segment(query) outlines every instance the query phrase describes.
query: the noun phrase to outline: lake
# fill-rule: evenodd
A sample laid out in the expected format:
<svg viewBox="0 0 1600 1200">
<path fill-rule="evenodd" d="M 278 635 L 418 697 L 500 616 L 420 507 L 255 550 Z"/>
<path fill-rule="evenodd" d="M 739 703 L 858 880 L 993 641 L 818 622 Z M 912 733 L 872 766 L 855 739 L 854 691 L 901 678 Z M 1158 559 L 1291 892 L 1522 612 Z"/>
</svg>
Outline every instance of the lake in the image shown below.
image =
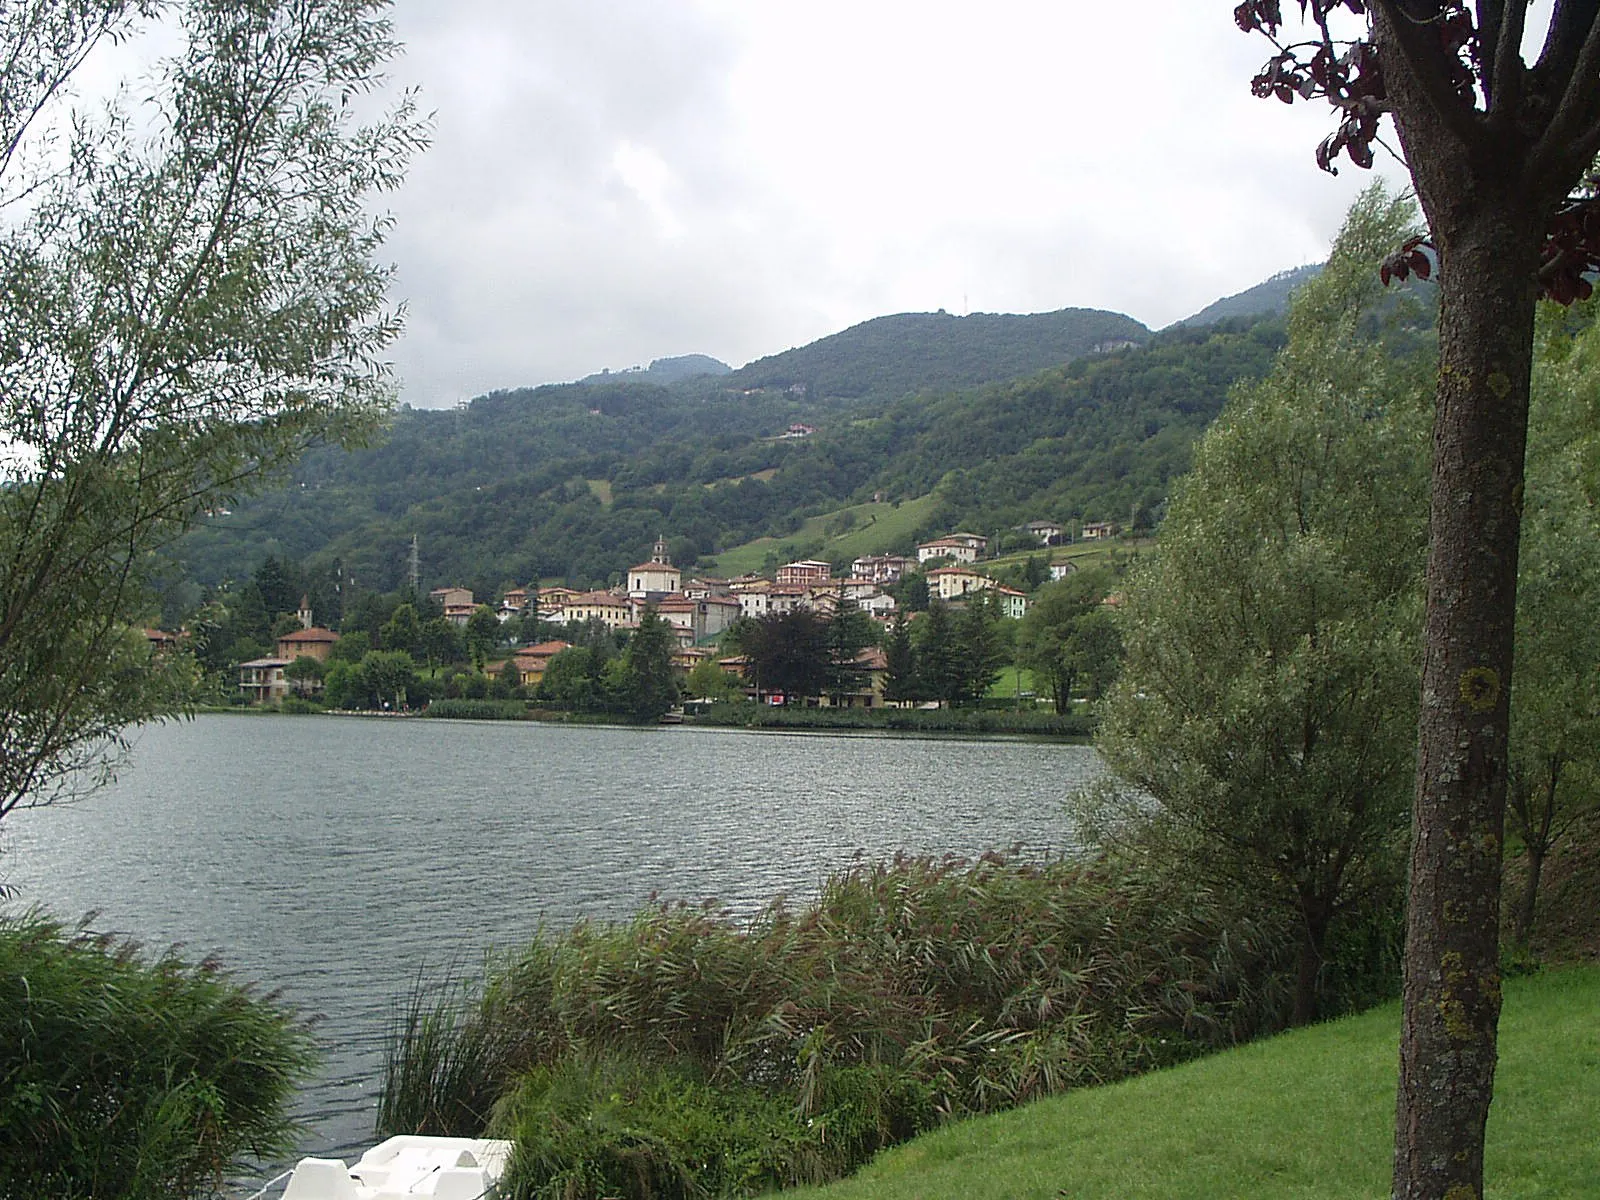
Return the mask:
<svg viewBox="0 0 1600 1200">
<path fill-rule="evenodd" d="M 325 1069 L 300 1100 L 309 1133 L 301 1152 L 348 1157 L 370 1142 L 386 1038 L 397 1009 L 418 978 L 475 968 L 489 948 L 523 943 L 540 924 L 562 928 L 581 916 L 623 919 L 656 894 L 675 899 L 718 898 L 743 915 L 780 893 L 803 899 L 856 855 L 887 857 L 898 851 L 969 855 L 1019 844 L 1031 855 L 1070 849 L 1073 833 L 1061 799 L 1098 772 L 1090 747 L 1043 742 L 732 731 L 668 726 L 648 729 L 406 719 L 213 715 L 138 730 L 131 759 L 114 784 L 75 804 L 13 814 L 0 840 L 0 880 L 16 891 L 12 905 L 40 904 L 64 919 L 95 909 L 94 929 L 126 933 L 154 946 L 180 942 L 191 959 L 215 951 L 235 973 L 278 989 L 302 1011 L 318 1014 Z"/>
</svg>

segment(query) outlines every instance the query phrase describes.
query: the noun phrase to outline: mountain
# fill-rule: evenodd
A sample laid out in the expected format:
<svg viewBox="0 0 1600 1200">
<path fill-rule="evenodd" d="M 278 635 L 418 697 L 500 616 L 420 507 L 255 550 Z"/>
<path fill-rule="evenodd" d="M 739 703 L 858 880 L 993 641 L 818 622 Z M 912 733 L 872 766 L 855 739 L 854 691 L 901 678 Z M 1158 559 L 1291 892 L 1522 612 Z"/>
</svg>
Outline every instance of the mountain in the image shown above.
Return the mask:
<svg viewBox="0 0 1600 1200">
<path fill-rule="evenodd" d="M 729 365 L 713 357 L 701 353 L 654 359 L 648 368 L 635 367 L 615 372 L 608 370 L 585 377 L 580 383 L 594 383 L 620 381 L 643 382 L 666 386 L 701 376 L 719 376 L 728 374 L 733 370 Z"/>
<path fill-rule="evenodd" d="M 1249 318 L 1267 315 L 1280 315 L 1287 311 L 1289 299 L 1294 290 L 1318 274 L 1323 264 L 1310 264 L 1281 272 L 1245 291 L 1215 301 L 1190 317 L 1174 322 L 1175 326 L 1200 326 L 1212 324 L 1228 318 Z"/>
<path fill-rule="evenodd" d="M 363 590 L 389 591 L 401 586 L 411 537 L 417 535 L 425 585 L 464 585 L 485 596 L 511 583 L 561 577 L 579 586 L 607 582 L 641 559 L 664 532 L 674 561 L 687 566 L 765 538 L 786 558 L 826 556 L 845 534 L 868 552 L 909 549 L 917 540 L 958 527 L 1015 538 L 1015 526 L 1033 519 L 1146 519 L 1158 512 L 1173 478 L 1187 470 L 1191 442 L 1218 411 L 1233 381 L 1265 372 L 1281 342 L 1281 323 L 1175 329 L 1018 377 L 966 388 L 930 386 L 888 399 L 831 395 L 821 386 L 739 386 L 741 372 L 660 387 L 628 371 L 585 383 L 496 392 L 453 410 L 400 410 L 382 444 L 352 453 L 323 448 L 305 456 L 287 485 L 216 515 L 177 546 L 173 576 L 206 586 L 248 578 L 268 555 L 355 582 Z M 892 376 L 902 367 L 878 371 L 859 327 L 838 336 L 827 357 L 859 379 Z M 1039 324 L 936 317 L 927 324 L 943 330 L 1044 328 Z M 1129 320 L 1100 313 L 1096 335 L 1127 333 Z M 918 325 L 888 318 L 869 334 Z"/>
<path fill-rule="evenodd" d="M 1121 314 L 1091 309 L 1066 309 L 1048 313 L 1022 315 L 977 313 L 959 318 L 944 312 L 894 315 L 872 319 L 796 349 L 759 359 L 733 372 L 725 382 L 735 388 L 788 390 L 811 397 L 890 400 L 925 391 L 967 388 L 1030 374 L 1085 356 L 1147 341 L 1151 331 L 1140 322 Z"/>
</svg>

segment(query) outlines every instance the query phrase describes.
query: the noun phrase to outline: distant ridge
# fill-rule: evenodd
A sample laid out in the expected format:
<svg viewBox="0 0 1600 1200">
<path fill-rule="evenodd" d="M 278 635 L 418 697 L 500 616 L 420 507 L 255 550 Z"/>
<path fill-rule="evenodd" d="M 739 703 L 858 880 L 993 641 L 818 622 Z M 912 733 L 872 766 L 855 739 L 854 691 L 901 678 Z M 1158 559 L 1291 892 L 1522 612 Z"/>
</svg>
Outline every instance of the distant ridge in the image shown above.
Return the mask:
<svg viewBox="0 0 1600 1200">
<path fill-rule="evenodd" d="M 620 381 L 647 382 L 664 386 L 702 376 L 719 376 L 729 374 L 733 368 L 720 360 L 701 353 L 654 359 L 647 368 L 633 367 L 614 372 L 607 370 L 586 377 L 579 382 L 590 383 Z"/>
<path fill-rule="evenodd" d="M 1023 315 L 977 313 L 960 318 L 944 312 L 890 315 L 869 320 L 801 347 L 759 359 L 732 373 L 723 383 L 730 388 L 784 390 L 814 398 L 893 399 L 923 391 L 960 389 L 1029 375 L 1096 352 L 1143 344 L 1152 334 L 1145 325 L 1125 315 L 1101 310 L 1077 308 Z"/>
<path fill-rule="evenodd" d="M 1281 314 L 1287 311 L 1289 299 L 1294 290 L 1320 273 L 1323 264 L 1309 264 L 1278 273 L 1251 288 L 1231 296 L 1217 300 L 1196 313 L 1173 323 L 1174 326 L 1203 326 L 1230 318 Z"/>
</svg>

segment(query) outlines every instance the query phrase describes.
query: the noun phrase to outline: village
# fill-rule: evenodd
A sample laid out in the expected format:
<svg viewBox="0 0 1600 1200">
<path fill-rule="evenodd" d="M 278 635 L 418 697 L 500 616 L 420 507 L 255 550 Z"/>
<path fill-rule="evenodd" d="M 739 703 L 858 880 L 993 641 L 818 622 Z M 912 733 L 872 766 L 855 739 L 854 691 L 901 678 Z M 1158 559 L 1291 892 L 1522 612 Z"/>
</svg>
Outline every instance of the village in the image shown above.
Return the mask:
<svg viewBox="0 0 1600 1200">
<path fill-rule="evenodd" d="M 808 559 L 784 563 L 770 576 L 752 573 L 729 579 L 687 573 L 672 563 L 665 535 L 657 538 L 649 560 L 630 567 L 623 584 L 606 590 L 584 591 L 558 585 L 508 588 L 493 605 L 480 602 L 469 588 L 446 585 L 429 590 L 428 597 L 449 623 L 464 630 L 479 612 L 490 611 L 501 625 L 535 618 L 544 625 L 601 627 L 612 633 L 637 630 L 648 608 L 667 624 L 677 642 L 671 662 L 682 679 L 707 660 L 746 683 L 747 699 L 782 702 L 782 697 L 764 694 L 749 678 L 748 659 L 721 650 L 721 635 L 742 619 L 756 621 L 805 609 L 829 619 L 848 606 L 887 629 L 902 609 L 891 590 L 917 572 L 926 580 L 929 599 L 957 607 L 972 593 L 985 593 L 1004 618 L 1020 621 L 1029 610 L 1029 593 L 1001 583 L 978 565 L 989 555 L 990 538 L 975 533 L 955 532 L 916 545 L 915 555 L 881 554 L 854 558 L 848 575 L 835 576 L 831 562 Z M 315 671 L 295 671 L 297 658 L 327 664 L 341 635 L 317 624 L 304 601 L 298 615 L 301 627 L 278 637 L 272 654 L 239 665 L 239 690 L 250 705 L 274 705 L 290 696 L 316 690 Z M 515 647 L 510 656 L 484 662 L 483 673 L 498 678 L 511 664 L 519 685 L 530 693 L 541 684 L 552 660 L 574 643 L 556 638 Z M 847 693 L 817 699 L 817 703 L 861 707 L 883 706 L 887 663 L 883 649 L 874 646 L 860 652 L 858 685 Z M 1035 521 L 1022 528 L 1044 548 L 1060 544 L 1065 530 L 1058 522 Z M 1081 525 L 1081 540 L 1096 541 L 1117 535 L 1116 524 L 1091 522 Z M 1049 580 L 1060 580 L 1077 568 L 1071 560 L 1049 562 Z"/>
</svg>

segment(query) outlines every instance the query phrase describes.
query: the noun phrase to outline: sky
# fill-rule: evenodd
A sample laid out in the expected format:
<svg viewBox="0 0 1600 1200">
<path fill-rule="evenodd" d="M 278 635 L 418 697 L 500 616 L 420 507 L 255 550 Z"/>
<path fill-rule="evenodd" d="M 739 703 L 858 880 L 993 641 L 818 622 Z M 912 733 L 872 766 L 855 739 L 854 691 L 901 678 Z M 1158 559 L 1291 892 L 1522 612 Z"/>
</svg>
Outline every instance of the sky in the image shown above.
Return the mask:
<svg viewBox="0 0 1600 1200">
<path fill-rule="evenodd" d="M 386 247 L 408 327 L 392 352 L 404 404 L 447 408 L 490 390 L 557 382 L 699 352 L 738 366 L 887 313 L 915 311 L 1038 313 L 1068 307 L 1110 308 L 1159 328 L 1282 270 L 1321 259 L 1367 173 L 1348 166 L 1334 179 L 1316 168 L 1313 149 L 1332 124 L 1325 105 L 1255 100 L 1248 81 L 1272 48 L 1233 26 L 1231 0 L 984 0 L 397 0 L 393 21 L 407 52 L 389 70 L 393 86 L 415 86 L 435 122 L 432 145 L 386 202 L 397 223 Z"/>
</svg>

